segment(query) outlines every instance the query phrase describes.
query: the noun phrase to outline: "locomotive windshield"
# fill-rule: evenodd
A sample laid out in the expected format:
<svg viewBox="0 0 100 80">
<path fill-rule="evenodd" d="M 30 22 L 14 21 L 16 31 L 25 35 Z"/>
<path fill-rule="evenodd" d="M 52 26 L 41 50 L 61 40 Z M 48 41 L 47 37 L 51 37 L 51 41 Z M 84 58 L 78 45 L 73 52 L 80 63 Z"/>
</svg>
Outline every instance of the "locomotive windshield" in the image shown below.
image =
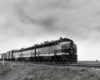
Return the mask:
<svg viewBox="0 0 100 80">
<path fill-rule="evenodd" d="M 62 49 L 66 49 L 70 48 L 70 42 L 64 42 L 60 43 Z"/>
</svg>

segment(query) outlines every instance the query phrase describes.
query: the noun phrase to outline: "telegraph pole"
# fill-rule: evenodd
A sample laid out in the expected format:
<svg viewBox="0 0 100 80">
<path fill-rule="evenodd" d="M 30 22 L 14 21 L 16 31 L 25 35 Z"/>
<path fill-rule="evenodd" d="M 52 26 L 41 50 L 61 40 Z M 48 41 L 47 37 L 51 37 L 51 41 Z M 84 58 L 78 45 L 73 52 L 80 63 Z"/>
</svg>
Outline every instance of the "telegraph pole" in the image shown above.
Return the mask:
<svg viewBox="0 0 100 80">
<path fill-rule="evenodd" d="M 3 63 L 2 63 L 4 67 L 4 54 L 3 56 Z"/>
</svg>

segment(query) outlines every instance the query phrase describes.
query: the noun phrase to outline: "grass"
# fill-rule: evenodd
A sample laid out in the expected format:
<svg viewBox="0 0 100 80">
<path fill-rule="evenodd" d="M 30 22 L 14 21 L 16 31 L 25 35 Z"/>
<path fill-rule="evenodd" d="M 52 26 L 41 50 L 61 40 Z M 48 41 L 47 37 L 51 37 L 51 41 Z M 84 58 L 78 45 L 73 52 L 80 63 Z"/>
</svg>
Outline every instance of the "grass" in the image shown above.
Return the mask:
<svg viewBox="0 0 100 80">
<path fill-rule="evenodd" d="M 34 64 L 34 65 L 26 63 L 27 64 L 20 63 L 22 64 L 16 63 L 11 63 L 9 64 L 5 64 L 5 66 L 0 65 L 0 73 L 3 73 L 0 75 L 1 76 L 5 76 L 4 75 L 6 76 L 1 78 L 1 77 L 0 78 L 0 80 L 100 80 L 100 69 L 98 68 L 89 68 L 81 67 L 65 66 L 56 66 L 48 65 L 38 64 Z"/>
<path fill-rule="evenodd" d="M 93 69 L 84 68 L 80 68 L 80 69 L 73 67 L 59 67 L 49 66 L 45 66 L 39 67 L 41 66 L 35 66 L 37 67 L 34 71 L 34 67 L 33 70 L 30 71 L 26 73 L 24 77 L 19 79 L 20 80 L 99 80 L 100 79 L 99 75 L 100 77 L 100 74 L 97 73 L 96 75 L 96 71 L 91 70 Z"/>
<path fill-rule="evenodd" d="M 0 76 L 3 75 L 7 74 L 10 70 L 11 72 L 11 69 L 8 64 L 2 65 L 1 63 L 0 65 Z"/>
</svg>

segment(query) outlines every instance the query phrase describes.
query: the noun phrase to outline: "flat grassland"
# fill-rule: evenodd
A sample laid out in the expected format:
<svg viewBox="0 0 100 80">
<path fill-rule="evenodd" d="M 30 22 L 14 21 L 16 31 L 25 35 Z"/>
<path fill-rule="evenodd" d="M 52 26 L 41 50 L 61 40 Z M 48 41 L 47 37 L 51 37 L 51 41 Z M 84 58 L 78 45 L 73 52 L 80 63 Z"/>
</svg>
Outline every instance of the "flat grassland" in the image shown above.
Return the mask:
<svg viewBox="0 0 100 80">
<path fill-rule="evenodd" d="M 83 67 L 71 66 L 55 66 L 51 65 L 37 64 L 26 63 L 14 62 L 5 62 L 5 64 L 3 67 L 2 62 L 1 60 L 0 62 L 0 80 L 100 80 L 100 69 L 98 68 L 92 68 L 94 67 L 90 68 Z M 77 62 L 80 63 L 87 63 L 85 62 Z M 93 62 L 92 63 L 93 65 Z"/>
<path fill-rule="evenodd" d="M 100 64 L 100 61 L 78 61 L 78 63 L 89 64 Z"/>
</svg>

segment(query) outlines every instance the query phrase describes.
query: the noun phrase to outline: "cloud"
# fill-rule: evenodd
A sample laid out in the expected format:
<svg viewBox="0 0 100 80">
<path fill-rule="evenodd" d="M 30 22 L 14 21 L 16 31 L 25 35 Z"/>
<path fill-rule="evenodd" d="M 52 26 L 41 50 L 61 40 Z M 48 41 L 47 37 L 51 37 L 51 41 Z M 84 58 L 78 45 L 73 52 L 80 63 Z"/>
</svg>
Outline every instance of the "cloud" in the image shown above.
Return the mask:
<svg viewBox="0 0 100 80">
<path fill-rule="evenodd" d="M 95 17 L 94 12 L 93 14 L 94 8 L 93 10 L 91 9 L 92 5 L 87 1 L 77 1 L 79 0 L 74 1 L 72 0 L 68 1 L 64 0 L 65 1 L 56 0 L 52 1 L 48 0 L 44 1 L 46 0 L 41 1 L 37 0 L 38 1 L 34 0 L 18 1 L 13 1 L 11 0 L 11 3 L 5 3 L 9 6 L 3 6 L 9 9 L 4 11 L 4 12 L 7 11 L 7 14 L 10 18 L 7 20 L 5 19 L 7 23 L 6 24 L 4 28 L 4 30 L 8 28 L 8 24 L 11 31 L 15 31 L 17 34 L 21 34 L 23 36 L 25 35 L 30 36 L 32 34 L 39 34 L 38 31 L 45 34 L 45 33 L 49 34 L 51 33 L 55 33 L 59 35 L 59 33 L 64 35 L 65 34 L 67 35 L 65 36 L 70 36 L 75 38 L 85 39 L 89 37 L 90 36 L 86 34 L 87 32 L 91 33 L 95 30 L 90 29 L 92 28 L 96 25 L 96 21 L 95 20 L 99 18 Z M 28 31 L 30 31 L 30 33 L 26 34 L 24 34 Z M 76 2 L 78 2 L 77 4 L 76 6 Z M 90 23 L 92 23 L 92 27 L 91 25 Z M 83 6 L 85 5 L 86 7 Z M 87 2 L 87 6 L 86 4 Z M 75 36 L 77 37 L 74 37 Z"/>
<path fill-rule="evenodd" d="M 44 1 L 37 1 L 39 0 L 35 1 L 35 0 L 33 1 L 29 1 L 25 3 L 25 2 L 19 5 L 19 3 L 16 8 L 17 8 L 16 11 L 19 18 L 23 23 L 32 24 L 34 24 L 40 27 L 38 28 L 41 28 L 41 31 L 45 31 L 46 33 L 57 32 L 65 34 L 69 34 L 66 36 L 69 36 L 80 39 L 86 39 L 91 35 L 86 34 L 87 32 L 91 34 L 92 33 L 94 32 L 93 28 L 97 27 L 98 24 L 99 26 L 98 19 L 99 19 L 97 15 L 94 15 L 97 13 L 95 9 L 97 7 L 96 3 L 95 6 L 92 6 L 93 2 L 92 0 L 90 4 L 89 1 L 78 1 L 80 0 L 72 1 L 74 0 L 68 1 L 61 1 L 56 0 L 52 1 L 48 0 L 47 1 L 43 0 Z M 77 4 L 76 6 L 76 2 L 78 2 Z M 75 36 L 77 37 L 74 37 Z"/>
</svg>

